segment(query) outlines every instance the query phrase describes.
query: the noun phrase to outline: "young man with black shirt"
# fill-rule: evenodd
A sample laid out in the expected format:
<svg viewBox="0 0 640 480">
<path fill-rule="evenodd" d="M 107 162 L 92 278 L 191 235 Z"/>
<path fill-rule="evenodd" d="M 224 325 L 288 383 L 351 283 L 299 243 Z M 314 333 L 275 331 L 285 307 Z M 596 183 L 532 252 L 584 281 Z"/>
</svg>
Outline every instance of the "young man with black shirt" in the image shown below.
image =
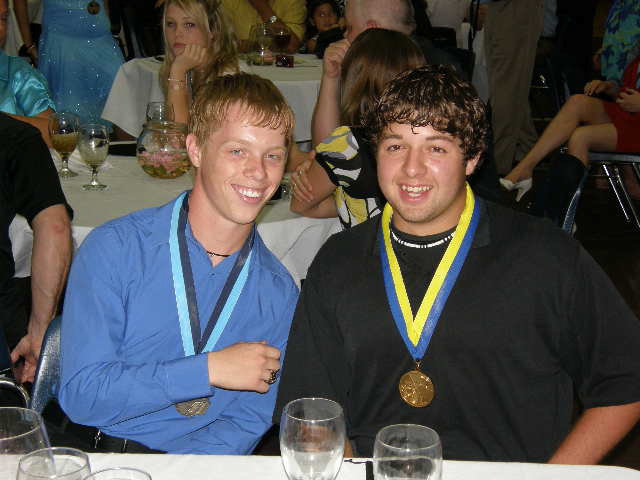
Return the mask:
<svg viewBox="0 0 640 480">
<path fill-rule="evenodd" d="M 293 321 L 274 420 L 288 401 L 305 395 L 333 398 L 344 407 L 350 445 L 356 455 L 370 456 L 376 432 L 387 424 L 416 423 L 433 427 L 441 435 L 445 459 L 576 463 L 597 463 L 640 418 L 640 324 L 595 262 L 578 244 L 547 222 L 494 205 L 476 197 L 466 183 L 485 147 L 485 112 L 474 90 L 445 66 L 428 66 L 400 75 L 387 86 L 366 124 L 376 150 L 379 184 L 388 201 L 383 214 L 331 238 L 316 257 L 307 277 Z M 574 394 L 585 409 L 576 423 L 572 422 Z"/>
</svg>

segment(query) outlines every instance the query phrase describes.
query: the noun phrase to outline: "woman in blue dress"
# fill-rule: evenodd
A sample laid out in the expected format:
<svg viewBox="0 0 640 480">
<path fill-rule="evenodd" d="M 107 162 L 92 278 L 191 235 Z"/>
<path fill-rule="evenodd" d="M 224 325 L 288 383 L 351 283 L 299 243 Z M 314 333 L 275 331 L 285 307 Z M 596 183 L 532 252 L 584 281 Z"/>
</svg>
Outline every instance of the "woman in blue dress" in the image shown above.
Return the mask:
<svg viewBox="0 0 640 480">
<path fill-rule="evenodd" d="M 109 18 L 105 7 L 108 7 L 107 0 L 46 0 L 44 6 L 39 58 L 39 69 L 46 77 L 58 111 L 70 111 L 76 113 L 83 122 L 99 121 L 103 107 L 118 69 L 124 61 L 121 51 L 111 35 Z"/>
</svg>

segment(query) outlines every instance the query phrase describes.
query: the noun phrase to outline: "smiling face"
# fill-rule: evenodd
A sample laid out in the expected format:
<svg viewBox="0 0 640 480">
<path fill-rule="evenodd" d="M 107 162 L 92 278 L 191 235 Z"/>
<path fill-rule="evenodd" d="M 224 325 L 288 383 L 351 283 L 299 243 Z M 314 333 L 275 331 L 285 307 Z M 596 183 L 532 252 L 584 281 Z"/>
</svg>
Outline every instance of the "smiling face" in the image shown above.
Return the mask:
<svg viewBox="0 0 640 480">
<path fill-rule="evenodd" d="M 324 3 L 315 8 L 312 17 L 313 23 L 316 27 L 319 32 L 323 32 L 328 30 L 338 22 L 338 17 L 331 4 L 329 3 Z"/>
<path fill-rule="evenodd" d="M 229 225 L 245 226 L 254 222 L 262 207 L 273 194 L 279 185 L 283 174 L 287 156 L 286 138 L 283 130 L 257 126 L 243 105 L 236 103 L 228 108 L 226 119 L 220 128 L 212 132 L 208 139 L 202 147 L 198 147 L 196 137 L 191 134 L 187 137 L 187 146 L 191 160 L 197 169 L 192 196 L 193 201 L 200 202 L 213 220 L 225 222 Z"/>
<path fill-rule="evenodd" d="M 206 31 L 204 27 L 197 22 L 195 18 L 174 4 L 170 4 L 167 8 L 165 15 L 164 31 L 166 43 L 166 47 L 171 50 L 174 57 L 181 54 L 187 44 L 196 44 L 204 47 L 208 46 L 210 40 L 213 36 Z"/>
<path fill-rule="evenodd" d="M 438 234 L 454 227 L 458 222 L 465 205 L 465 178 L 472 173 L 478 161 L 477 157 L 465 162 L 459 140 L 448 134 L 437 131 L 430 126 L 414 127 L 408 124 L 392 123 L 383 131 L 378 144 L 377 155 L 378 182 L 385 196 L 394 209 L 393 222 L 394 226 L 403 232 L 419 236 Z"/>
</svg>

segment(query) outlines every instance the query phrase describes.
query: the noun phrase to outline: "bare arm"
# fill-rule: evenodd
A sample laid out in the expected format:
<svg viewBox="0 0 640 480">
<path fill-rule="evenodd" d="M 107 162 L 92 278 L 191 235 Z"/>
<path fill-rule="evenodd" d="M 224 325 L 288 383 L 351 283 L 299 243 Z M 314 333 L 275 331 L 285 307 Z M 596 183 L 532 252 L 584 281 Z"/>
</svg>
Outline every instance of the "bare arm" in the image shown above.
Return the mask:
<svg viewBox="0 0 640 480">
<path fill-rule="evenodd" d="M 616 406 L 589 408 L 581 415 L 571 431 L 549 461 L 549 463 L 564 464 L 593 464 L 597 463 L 630 431 L 640 418 L 640 401 L 634 403 Z"/>
<path fill-rule="evenodd" d="M 34 43 L 31 35 L 30 24 L 28 16 L 27 0 L 14 0 L 14 11 L 23 43 L 28 48 L 26 53 L 27 53 L 36 65 L 37 65 L 38 56 L 37 47 Z"/>
<path fill-rule="evenodd" d="M 315 160 L 309 161 L 309 166 L 302 167 L 296 172 L 292 174 L 291 181 L 293 185 L 293 196 L 290 207 L 293 212 L 314 218 L 329 218 L 337 216 L 337 212 L 332 195 L 336 188 L 324 169 Z"/>
<path fill-rule="evenodd" d="M 33 381 L 43 336 L 51 320 L 55 316 L 59 298 L 64 286 L 69 268 L 72 249 L 70 221 L 65 206 L 58 204 L 49 207 L 38 213 L 32 222 L 34 236 L 32 258 L 32 278 L 31 282 L 32 296 L 31 314 L 29 319 L 28 332 L 20 341 L 11 354 L 11 358 L 14 363 L 21 357 L 25 359 L 24 367 L 18 374 L 18 381 Z"/>
<path fill-rule="evenodd" d="M 14 118 L 23 122 L 28 123 L 37 128 L 40 132 L 46 144 L 50 147 L 52 146 L 48 128 L 49 120 L 49 116 L 55 112 L 49 108 L 35 116 L 31 117 L 23 116 L 19 115 L 9 114 L 8 115 Z"/>
<path fill-rule="evenodd" d="M 189 108 L 190 104 L 189 91 L 186 80 L 189 71 L 205 65 L 207 61 L 207 49 L 201 46 L 193 44 L 188 44 L 181 53 L 176 56 L 171 66 L 169 77 L 167 95 L 167 102 L 173 106 L 175 121 L 181 123 L 188 123 L 189 117 Z"/>
<path fill-rule="evenodd" d="M 314 110 L 311 124 L 312 132 L 312 142 L 314 146 L 319 143 L 328 136 L 334 129 L 340 125 L 340 78 L 342 61 L 350 45 L 348 40 L 344 39 L 330 45 L 326 49 L 323 60 L 323 73 L 317 101 Z"/>
</svg>

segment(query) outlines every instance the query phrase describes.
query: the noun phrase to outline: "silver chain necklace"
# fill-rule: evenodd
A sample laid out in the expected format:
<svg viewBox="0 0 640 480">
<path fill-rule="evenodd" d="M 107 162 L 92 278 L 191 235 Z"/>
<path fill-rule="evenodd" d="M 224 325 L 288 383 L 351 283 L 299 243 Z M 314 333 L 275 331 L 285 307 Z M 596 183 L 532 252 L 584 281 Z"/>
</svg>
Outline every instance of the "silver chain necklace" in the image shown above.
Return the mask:
<svg viewBox="0 0 640 480">
<path fill-rule="evenodd" d="M 414 248 L 422 249 L 435 247 L 443 244 L 449 242 L 453 238 L 455 231 L 453 231 L 449 234 L 441 239 L 431 243 L 421 244 L 412 243 L 404 240 L 398 237 L 395 232 L 391 231 L 392 236 L 395 241 L 400 244 L 407 247 Z"/>
</svg>

